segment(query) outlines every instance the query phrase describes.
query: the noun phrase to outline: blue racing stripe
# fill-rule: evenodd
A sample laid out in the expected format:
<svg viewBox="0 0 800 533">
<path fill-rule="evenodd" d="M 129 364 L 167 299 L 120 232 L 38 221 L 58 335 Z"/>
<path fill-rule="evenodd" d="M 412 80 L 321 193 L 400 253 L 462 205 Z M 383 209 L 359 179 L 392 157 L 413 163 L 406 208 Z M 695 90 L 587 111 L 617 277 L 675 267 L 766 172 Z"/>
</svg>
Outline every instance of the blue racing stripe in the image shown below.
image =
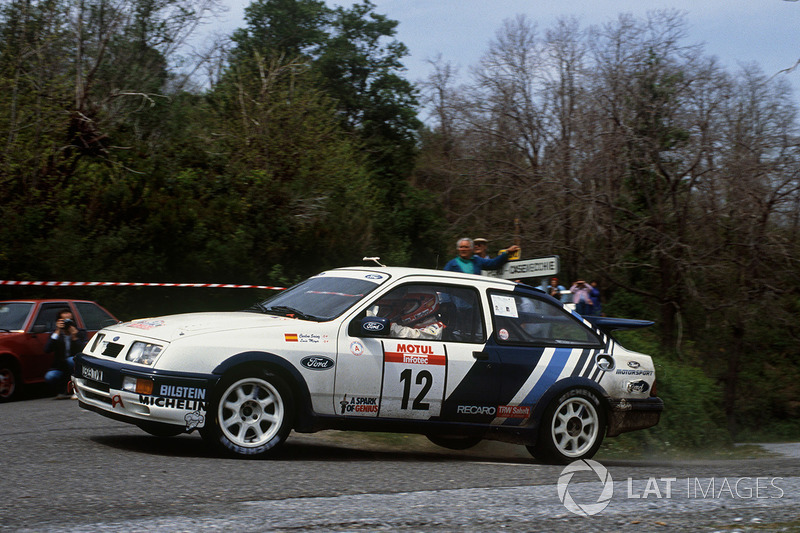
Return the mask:
<svg viewBox="0 0 800 533">
<path fill-rule="evenodd" d="M 569 348 L 556 348 L 552 357 L 545 371 L 529 393 L 526 396 L 522 404 L 527 405 L 535 404 L 552 384 L 554 384 L 565 367 L 570 357 L 573 353 L 573 349 Z"/>
<path fill-rule="evenodd" d="M 521 405 L 532 405 L 536 403 L 552 384 L 556 382 L 559 376 L 565 367 L 570 358 L 573 353 L 573 349 L 569 348 L 556 348 L 553 355 L 550 360 L 547 367 L 539 379 L 521 403 Z M 519 425 L 522 421 L 518 419 L 507 419 L 502 425 Z"/>
</svg>

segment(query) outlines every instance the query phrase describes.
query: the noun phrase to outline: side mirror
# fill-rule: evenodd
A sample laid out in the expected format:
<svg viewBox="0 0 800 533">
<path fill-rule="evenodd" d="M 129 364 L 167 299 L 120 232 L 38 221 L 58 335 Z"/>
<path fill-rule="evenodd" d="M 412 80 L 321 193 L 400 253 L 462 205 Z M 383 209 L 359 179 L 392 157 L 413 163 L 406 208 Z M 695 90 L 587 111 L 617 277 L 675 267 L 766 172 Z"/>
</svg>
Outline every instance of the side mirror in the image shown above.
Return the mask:
<svg viewBox="0 0 800 533">
<path fill-rule="evenodd" d="M 387 337 L 390 333 L 390 322 L 387 318 L 381 317 L 363 317 L 360 322 L 360 336 L 365 337 Z"/>
</svg>

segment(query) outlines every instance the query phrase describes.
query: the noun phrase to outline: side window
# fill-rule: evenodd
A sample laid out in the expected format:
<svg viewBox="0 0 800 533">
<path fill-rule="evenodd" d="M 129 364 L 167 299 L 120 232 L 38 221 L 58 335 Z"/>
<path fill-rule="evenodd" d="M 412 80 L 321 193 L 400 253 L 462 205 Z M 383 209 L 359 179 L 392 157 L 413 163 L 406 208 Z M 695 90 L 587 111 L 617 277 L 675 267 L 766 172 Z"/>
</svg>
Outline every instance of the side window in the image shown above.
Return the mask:
<svg viewBox="0 0 800 533">
<path fill-rule="evenodd" d="M 495 332 L 498 342 L 505 344 L 521 344 L 567 346 L 601 346 L 601 341 L 597 335 L 571 314 L 547 301 L 526 294 L 492 292 L 490 296 Z"/>
<path fill-rule="evenodd" d="M 412 338 L 424 340 L 439 340 L 453 342 L 481 343 L 485 341 L 485 335 L 479 295 L 475 289 L 455 286 L 430 284 L 409 284 L 394 289 L 373 303 L 367 310 L 368 315 L 386 317 L 391 323 L 391 338 Z"/>
<path fill-rule="evenodd" d="M 95 304 L 86 302 L 76 302 L 75 305 L 83 320 L 85 327 L 88 331 L 94 331 L 99 330 L 107 326 L 115 324 L 117 320 Z"/>
<path fill-rule="evenodd" d="M 46 331 L 51 332 L 55 330 L 55 322 L 60 311 L 64 309 L 69 309 L 68 303 L 65 302 L 61 303 L 46 303 L 42 305 L 38 313 L 33 326 L 43 326 Z"/>
</svg>

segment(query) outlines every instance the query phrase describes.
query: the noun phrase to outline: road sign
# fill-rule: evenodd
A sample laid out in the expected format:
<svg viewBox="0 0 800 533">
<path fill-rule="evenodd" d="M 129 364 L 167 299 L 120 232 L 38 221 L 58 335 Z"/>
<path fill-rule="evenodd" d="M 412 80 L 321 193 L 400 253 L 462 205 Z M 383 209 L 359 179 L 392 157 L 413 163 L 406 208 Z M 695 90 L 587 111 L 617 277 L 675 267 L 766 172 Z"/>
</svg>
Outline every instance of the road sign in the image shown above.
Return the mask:
<svg viewBox="0 0 800 533">
<path fill-rule="evenodd" d="M 505 264 L 503 268 L 498 270 L 486 270 L 482 272 L 483 275 L 505 279 L 520 279 L 538 277 L 543 277 L 555 275 L 560 271 L 560 263 L 559 256 L 549 256 L 546 257 L 515 261 L 511 261 Z"/>
</svg>

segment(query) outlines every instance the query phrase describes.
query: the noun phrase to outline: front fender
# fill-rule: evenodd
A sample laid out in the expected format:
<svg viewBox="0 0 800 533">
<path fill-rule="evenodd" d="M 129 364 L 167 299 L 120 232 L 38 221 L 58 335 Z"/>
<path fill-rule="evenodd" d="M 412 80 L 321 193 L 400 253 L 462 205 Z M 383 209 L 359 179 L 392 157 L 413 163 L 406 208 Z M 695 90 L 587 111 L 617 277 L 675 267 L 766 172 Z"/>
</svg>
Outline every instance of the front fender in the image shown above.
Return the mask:
<svg viewBox="0 0 800 533">
<path fill-rule="evenodd" d="M 298 405 L 296 427 L 297 431 L 301 431 L 314 419 L 310 393 L 307 383 L 298 370 L 287 360 L 271 352 L 249 351 L 237 354 L 225 360 L 214 368 L 213 373 L 221 376 L 231 371 L 235 371 L 251 366 L 266 368 L 281 376 L 291 387 Z"/>
<path fill-rule="evenodd" d="M 545 411 L 552 401 L 565 392 L 572 389 L 583 388 L 593 391 L 599 398 L 603 408 L 605 408 L 607 415 L 610 408 L 610 397 L 606 390 L 596 382 L 584 377 L 571 377 L 556 382 L 545 392 L 539 400 L 534 408 L 532 419 L 537 427 Z"/>
</svg>

